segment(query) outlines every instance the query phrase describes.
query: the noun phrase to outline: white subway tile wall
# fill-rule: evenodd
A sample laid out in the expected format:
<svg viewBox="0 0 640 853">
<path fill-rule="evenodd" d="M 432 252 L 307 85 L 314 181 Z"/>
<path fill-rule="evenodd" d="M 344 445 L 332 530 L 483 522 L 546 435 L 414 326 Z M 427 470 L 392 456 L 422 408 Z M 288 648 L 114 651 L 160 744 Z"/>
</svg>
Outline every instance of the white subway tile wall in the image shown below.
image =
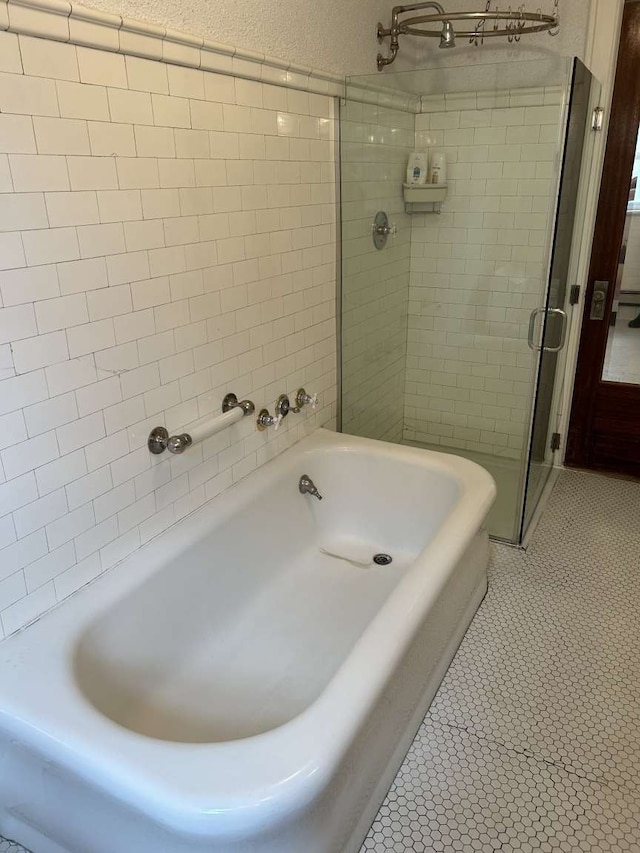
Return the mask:
<svg viewBox="0 0 640 853">
<path fill-rule="evenodd" d="M 448 154 L 448 196 L 441 216 L 422 214 L 413 215 L 411 242 L 411 278 L 408 317 L 407 380 L 404 439 L 411 442 L 519 459 L 527 437 L 536 357 L 526 344 L 530 311 L 543 305 L 547 271 L 548 240 L 558 168 L 562 89 L 546 88 L 423 98 L 423 112 L 416 116 L 416 148 L 436 147 Z"/>
<path fill-rule="evenodd" d="M 335 277 L 336 273 L 334 107 L 333 98 L 142 59 L 0 32 L 0 435 L 0 639 L 21 627 L 318 426 L 335 422 Z M 278 394 L 302 386 L 320 395 L 320 409 L 288 417 L 280 431 L 259 434 L 250 418 L 176 458 L 152 457 L 145 446 L 149 429 L 163 423 L 173 433 L 199 417 L 216 413 L 227 390 L 271 407 Z"/>
<path fill-rule="evenodd" d="M 398 442 L 403 438 L 405 407 L 405 378 L 407 347 L 407 317 L 409 298 L 411 219 L 404 211 L 402 189 L 408 157 L 414 146 L 414 112 L 347 99 L 341 110 L 342 228 L 342 337 L 343 430 L 348 433 Z M 385 211 L 398 230 L 382 251 L 375 251 L 372 240 L 372 224 L 377 211 Z"/>
</svg>

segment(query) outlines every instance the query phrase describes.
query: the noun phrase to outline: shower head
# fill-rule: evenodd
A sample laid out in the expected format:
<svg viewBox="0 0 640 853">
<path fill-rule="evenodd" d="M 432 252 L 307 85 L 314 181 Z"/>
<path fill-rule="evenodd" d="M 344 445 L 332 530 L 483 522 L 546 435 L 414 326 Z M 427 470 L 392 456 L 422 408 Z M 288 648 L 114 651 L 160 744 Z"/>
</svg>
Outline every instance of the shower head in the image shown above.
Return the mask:
<svg viewBox="0 0 640 853">
<path fill-rule="evenodd" d="M 469 39 L 469 43 L 480 47 L 488 37 L 506 37 L 509 43 L 520 40 L 521 34 L 547 32 L 556 36 L 559 27 L 558 0 L 554 0 L 554 11 L 551 15 L 540 12 L 528 12 L 523 5 L 515 9 L 509 7 L 507 11 L 492 8 L 491 0 L 485 0 L 485 11 L 446 11 L 437 0 L 423 0 L 408 4 L 393 7 L 390 28 L 379 24 L 376 33 L 379 44 L 389 38 L 389 55 L 378 54 L 377 65 L 379 71 L 394 62 L 400 50 L 399 38 L 404 36 L 438 38 L 440 48 L 445 49 L 456 47 L 457 36 Z M 408 13 L 433 9 L 433 14 L 423 14 L 404 16 Z M 458 29 L 456 33 L 453 21 Z"/>
<path fill-rule="evenodd" d="M 455 32 L 451 21 L 444 21 L 440 38 L 440 48 L 443 49 L 451 48 L 455 47 L 456 41 Z"/>
</svg>

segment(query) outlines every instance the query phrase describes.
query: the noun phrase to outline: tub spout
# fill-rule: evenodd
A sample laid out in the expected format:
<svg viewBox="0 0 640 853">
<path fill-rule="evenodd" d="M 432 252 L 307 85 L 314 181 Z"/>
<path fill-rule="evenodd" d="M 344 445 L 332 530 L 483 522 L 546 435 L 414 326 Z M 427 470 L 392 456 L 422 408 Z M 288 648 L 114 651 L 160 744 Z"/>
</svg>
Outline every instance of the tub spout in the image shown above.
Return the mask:
<svg viewBox="0 0 640 853">
<path fill-rule="evenodd" d="M 309 476 L 305 474 L 300 478 L 299 485 L 299 490 L 301 494 L 308 494 L 322 501 L 322 496 Z"/>
</svg>

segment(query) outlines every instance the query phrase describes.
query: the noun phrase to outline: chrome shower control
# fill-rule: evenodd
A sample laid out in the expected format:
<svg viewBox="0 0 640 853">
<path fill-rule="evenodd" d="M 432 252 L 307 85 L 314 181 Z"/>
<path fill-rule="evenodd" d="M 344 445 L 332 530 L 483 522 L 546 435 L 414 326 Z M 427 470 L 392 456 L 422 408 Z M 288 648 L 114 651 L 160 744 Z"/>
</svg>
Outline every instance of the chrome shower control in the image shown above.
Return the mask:
<svg viewBox="0 0 640 853">
<path fill-rule="evenodd" d="M 376 249 L 380 250 L 384 248 L 390 235 L 395 237 L 398 230 L 396 224 L 390 224 L 387 214 L 383 210 L 376 213 L 372 226 L 372 232 L 373 242 Z"/>
<path fill-rule="evenodd" d="M 272 426 L 277 430 L 283 420 L 287 415 L 291 409 L 289 399 L 287 395 L 283 394 L 278 397 L 275 408 L 276 415 L 271 415 L 268 410 L 263 408 L 260 412 L 257 419 L 257 427 L 259 431 L 263 431 Z"/>
<path fill-rule="evenodd" d="M 318 405 L 318 394 L 310 395 L 303 388 L 299 388 L 296 394 L 295 401 L 295 408 L 290 409 L 295 413 L 299 413 L 305 405 L 310 405 L 314 411 Z"/>
<path fill-rule="evenodd" d="M 259 431 L 265 431 L 269 426 L 274 426 L 276 422 L 276 418 L 272 415 L 271 415 L 267 409 L 262 409 L 259 413 L 257 419 L 257 427 Z"/>
<path fill-rule="evenodd" d="M 287 416 L 290 410 L 290 401 L 287 395 L 283 394 L 278 397 L 275 408 L 276 415 L 282 419 Z"/>
</svg>

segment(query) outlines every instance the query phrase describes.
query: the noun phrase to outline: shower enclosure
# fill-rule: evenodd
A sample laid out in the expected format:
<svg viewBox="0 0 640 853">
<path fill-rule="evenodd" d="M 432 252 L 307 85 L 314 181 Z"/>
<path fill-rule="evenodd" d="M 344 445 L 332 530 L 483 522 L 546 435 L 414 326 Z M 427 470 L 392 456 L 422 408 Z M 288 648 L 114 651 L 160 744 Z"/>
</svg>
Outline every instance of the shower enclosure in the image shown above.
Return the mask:
<svg viewBox="0 0 640 853">
<path fill-rule="evenodd" d="M 521 543 L 553 466 L 557 445 L 555 430 L 564 366 L 564 348 L 570 319 L 571 249 L 574 235 L 582 230 L 576 214 L 593 148 L 591 120 L 600 90 L 597 84 L 578 59 L 553 59 L 350 77 L 340 112 L 342 256 L 341 312 L 341 428 L 343 432 L 463 455 L 488 469 L 498 484 L 498 498 L 488 522 L 493 537 L 516 544 Z M 448 169 L 446 191 L 405 192 L 406 167 L 410 152 L 427 150 L 446 154 Z"/>
</svg>

